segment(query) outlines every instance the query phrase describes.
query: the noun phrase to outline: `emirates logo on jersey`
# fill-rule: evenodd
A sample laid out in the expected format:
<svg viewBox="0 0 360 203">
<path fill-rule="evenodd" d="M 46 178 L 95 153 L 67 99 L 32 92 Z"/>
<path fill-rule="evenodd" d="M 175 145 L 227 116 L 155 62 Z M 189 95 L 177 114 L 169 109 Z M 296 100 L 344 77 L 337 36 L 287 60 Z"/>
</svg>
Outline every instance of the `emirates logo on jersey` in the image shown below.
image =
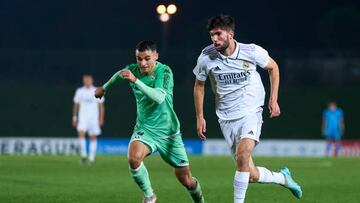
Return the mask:
<svg viewBox="0 0 360 203">
<path fill-rule="evenodd" d="M 218 76 L 218 79 L 220 83 L 227 85 L 228 84 L 240 84 L 245 81 L 247 80 L 251 73 L 249 72 L 251 71 L 247 71 L 243 72 L 235 73 L 219 74 Z"/>
</svg>

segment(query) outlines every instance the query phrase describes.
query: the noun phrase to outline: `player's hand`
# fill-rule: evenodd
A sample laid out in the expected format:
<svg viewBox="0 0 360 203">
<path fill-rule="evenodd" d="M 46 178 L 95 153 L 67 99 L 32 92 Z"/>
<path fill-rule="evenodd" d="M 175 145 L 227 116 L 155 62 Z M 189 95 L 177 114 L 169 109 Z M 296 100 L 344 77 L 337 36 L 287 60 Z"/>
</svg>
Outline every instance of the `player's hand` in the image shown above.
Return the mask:
<svg viewBox="0 0 360 203">
<path fill-rule="evenodd" d="M 268 106 L 270 115 L 270 118 L 276 117 L 280 116 L 281 113 L 280 108 L 276 100 L 270 99 L 269 102 Z"/>
<path fill-rule="evenodd" d="M 205 141 L 206 140 L 206 136 L 204 134 L 206 131 L 206 122 L 204 118 L 200 118 L 198 119 L 197 120 L 197 133 L 200 139 Z"/>
<path fill-rule="evenodd" d="M 105 94 L 105 90 L 101 87 L 100 87 L 96 89 L 95 92 L 95 97 L 101 99 Z"/>
<path fill-rule="evenodd" d="M 134 83 L 137 79 L 133 74 L 131 71 L 124 69 L 120 71 L 123 77 L 123 79 L 128 80 L 130 82 Z"/>
</svg>

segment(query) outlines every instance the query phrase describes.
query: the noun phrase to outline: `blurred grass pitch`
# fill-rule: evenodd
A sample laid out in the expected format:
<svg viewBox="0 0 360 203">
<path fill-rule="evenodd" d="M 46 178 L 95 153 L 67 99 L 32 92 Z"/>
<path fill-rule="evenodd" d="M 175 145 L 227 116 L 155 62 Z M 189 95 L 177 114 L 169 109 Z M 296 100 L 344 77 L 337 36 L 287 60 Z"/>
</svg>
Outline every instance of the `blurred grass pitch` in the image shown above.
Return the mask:
<svg viewBox="0 0 360 203">
<path fill-rule="evenodd" d="M 80 166 L 78 156 L 0 156 L 0 202 L 13 203 L 83 202 L 85 203 L 106 202 L 132 203 L 141 202 L 142 194 L 129 175 L 126 156 L 98 156 L 94 166 Z M 360 158 L 295 158 L 255 157 L 256 164 L 277 171 L 282 165 L 290 168 L 296 181 L 303 187 L 303 198 L 299 201 L 286 189 L 280 186 L 264 184 L 250 184 L 247 192 L 246 203 L 289 203 L 293 202 L 312 203 L 360 203 Z M 234 164 L 231 158 L 227 156 L 190 156 L 190 165 L 193 175 L 200 180 L 207 203 L 231 203 L 233 199 L 233 188 Z M 171 168 L 162 161 L 159 156 L 153 156 L 146 159 L 145 163 L 149 172 L 153 187 L 158 197 L 158 203 L 184 203 L 191 202 L 185 190 L 177 181 Z"/>
</svg>

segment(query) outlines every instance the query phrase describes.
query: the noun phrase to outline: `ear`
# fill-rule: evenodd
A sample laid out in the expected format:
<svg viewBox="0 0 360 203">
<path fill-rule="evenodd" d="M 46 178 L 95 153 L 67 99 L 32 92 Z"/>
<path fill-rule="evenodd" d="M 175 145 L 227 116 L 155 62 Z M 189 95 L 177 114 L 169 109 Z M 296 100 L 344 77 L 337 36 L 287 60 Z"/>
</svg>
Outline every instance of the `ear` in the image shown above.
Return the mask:
<svg viewBox="0 0 360 203">
<path fill-rule="evenodd" d="M 230 39 L 233 39 L 234 37 L 234 31 L 229 31 L 228 34 Z"/>
<path fill-rule="evenodd" d="M 159 56 L 159 53 L 157 52 L 154 53 L 155 60 L 158 60 Z"/>
</svg>

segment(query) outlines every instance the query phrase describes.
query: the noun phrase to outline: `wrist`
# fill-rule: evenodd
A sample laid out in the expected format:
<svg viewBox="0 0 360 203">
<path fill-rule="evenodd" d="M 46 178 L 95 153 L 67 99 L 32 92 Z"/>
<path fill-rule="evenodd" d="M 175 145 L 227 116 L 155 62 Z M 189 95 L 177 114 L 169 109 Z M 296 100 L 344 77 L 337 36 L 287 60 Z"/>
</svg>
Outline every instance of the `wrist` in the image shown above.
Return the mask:
<svg viewBox="0 0 360 203">
<path fill-rule="evenodd" d="M 76 122 L 77 120 L 77 116 L 72 116 L 72 121 Z"/>
</svg>

